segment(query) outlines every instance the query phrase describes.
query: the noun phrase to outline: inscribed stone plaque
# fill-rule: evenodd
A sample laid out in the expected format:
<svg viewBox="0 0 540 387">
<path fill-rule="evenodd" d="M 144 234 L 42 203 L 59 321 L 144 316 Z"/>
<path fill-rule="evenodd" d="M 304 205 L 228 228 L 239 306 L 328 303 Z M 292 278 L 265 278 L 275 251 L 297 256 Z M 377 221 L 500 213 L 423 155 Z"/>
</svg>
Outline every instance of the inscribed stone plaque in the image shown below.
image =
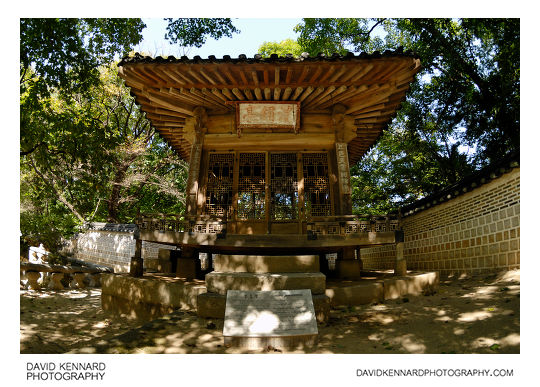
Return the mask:
<svg viewBox="0 0 540 387">
<path fill-rule="evenodd" d="M 308 288 L 298 290 L 256 291 L 243 291 L 229 290 L 227 294 L 223 334 L 225 339 L 225 344 L 234 345 L 250 348 L 259 348 L 268 345 L 279 347 L 296 347 L 300 345 L 313 345 L 318 333 L 311 292 Z"/>
</svg>

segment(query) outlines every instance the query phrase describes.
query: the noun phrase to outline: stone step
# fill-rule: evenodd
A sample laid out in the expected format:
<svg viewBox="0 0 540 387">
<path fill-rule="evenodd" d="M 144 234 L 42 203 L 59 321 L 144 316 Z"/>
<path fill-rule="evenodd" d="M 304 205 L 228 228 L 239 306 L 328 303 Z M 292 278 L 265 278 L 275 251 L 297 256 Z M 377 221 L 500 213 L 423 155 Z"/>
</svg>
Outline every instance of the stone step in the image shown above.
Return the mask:
<svg viewBox="0 0 540 387">
<path fill-rule="evenodd" d="M 226 295 L 227 290 L 248 290 L 263 291 L 274 290 L 297 289 L 310 289 L 313 294 L 325 294 L 325 289 L 326 279 L 325 275 L 319 272 L 317 273 L 241 273 L 220 272 L 214 271 L 206 275 L 206 285 L 208 293 L 214 293 Z"/>
<path fill-rule="evenodd" d="M 319 257 L 316 255 L 301 255 L 279 256 L 253 255 L 229 255 L 221 254 L 214 257 L 214 269 L 219 272 L 270 273 L 315 273 L 320 271 L 319 264 Z"/>
</svg>

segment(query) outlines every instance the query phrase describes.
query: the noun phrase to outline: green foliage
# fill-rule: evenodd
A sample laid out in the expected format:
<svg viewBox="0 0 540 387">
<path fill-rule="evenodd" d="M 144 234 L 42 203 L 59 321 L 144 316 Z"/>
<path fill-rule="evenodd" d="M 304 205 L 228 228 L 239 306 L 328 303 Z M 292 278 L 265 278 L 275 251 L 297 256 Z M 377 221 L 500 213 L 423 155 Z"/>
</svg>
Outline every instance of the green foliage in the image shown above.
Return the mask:
<svg viewBox="0 0 540 387">
<path fill-rule="evenodd" d="M 394 49 L 400 46 L 418 53 L 423 67 L 412 84 L 406 100 L 387 131 L 376 145 L 352 171 L 354 208 L 356 212 L 381 214 L 425 196 L 456 182 L 477 169 L 519 149 L 519 105 L 520 101 L 519 19 L 305 19 L 295 28 L 300 34 L 298 41 L 304 50 L 313 55 L 321 52 L 326 54 Z"/>
<path fill-rule="evenodd" d="M 259 46 L 258 53 L 265 57 L 270 57 L 271 54 L 276 54 L 280 57 L 284 57 L 288 54 L 291 54 L 295 57 L 299 57 L 302 53 L 302 47 L 295 41 L 291 39 L 287 39 L 280 42 L 265 42 Z"/>
<path fill-rule="evenodd" d="M 63 88 L 70 88 L 70 92 L 84 90 L 97 82 L 99 77 L 97 67 L 113 60 L 115 55 L 123 55 L 128 53 L 133 45 L 139 43 L 142 39 L 142 31 L 145 25 L 140 19 L 91 19 L 28 18 L 20 20 L 20 51 L 21 73 L 32 67 L 34 72 L 50 87 Z"/>
<path fill-rule="evenodd" d="M 140 19 L 21 19 L 20 67 L 21 177 L 21 246 L 43 243 L 51 252 L 59 249 L 62 237 L 70 237 L 84 221 L 133 222 L 139 212 L 183 213 L 184 189 L 188 167 L 157 134 L 136 104 L 117 74 L 113 60 L 128 53 L 142 38 L 141 32 L 145 25 Z M 228 19 L 170 19 L 166 37 L 176 43 L 200 47 L 208 35 L 217 39 L 237 31 Z"/>
<path fill-rule="evenodd" d="M 141 32 L 145 25 L 140 19 L 21 19 L 20 133 L 21 209 L 20 224 L 23 244 L 43 243 L 49 250 L 56 251 L 60 246 L 61 237 L 69 237 L 85 221 L 133 222 L 139 212 L 182 213 L 184 205 L 184 187 L 187 176 L 187 166 L 156 133 L 136 104 L 117 74 L 113 59 L 125 54 L 142 39 Z M 168 37 L 184 44 L 200 44 L 196 34 L 208 34 L 215 38 L 228 35 L 227 30 L 237 32 L 230 24 L 220 19 L 190 19 L 185 30 L 173 32 L 180 24 L 172 22 Z"/>
<path fill-rule="evenodd" d="M 208 37 L 219 39 L 223 37 L 232 37 L 232 33 L 239 33 L 240 31 L 236 29 L 229 18 L 178 18 L 180 19 L 167 18 L 168 24 L 165 38 L 170 40 L 174 43 L 183 46 L 188 46 L 201 47 L 206 41 Z"/>
<path fill-rule="evenodd" d="M 183 208 L 183 189 L 187 174 L 186 164 L 180 160 L 154 131 L 117 75 L 115 65 L 100 69 L 101 83 L 89 89 L 84 96 L 71 96 L 54 93 L 47 98 L 39 99 L 38 109 L 28 112 L 28 127 L 46 124 L 48 130 L 41 134 L 42 145 L 37 147 L 34 151 L 21 157 L 21 232 L 41 242 L 53 251 L 59 247 L 60 237 L 72 234 L 85 221 L 133 222 L 139 211 L 180 212 Z"/>
<path fill-rule="evenodd" d="M 383 45 L 383 41 L 378 37 L 370 37 L 374 27 L 386 24 L 385 19 L 378 19 L 374 20 L 368 19 L 342 18 L 337 19 L 323 18 L 305 18 L 302 23 L 296 26 L 294 30 L 300 33 L 298 41 L 303 50 L 314 56 L 320 53 L 330 56 L 335 53 L 345 54 L 349 51 L 358 51 L 361 49 L 370 51 L 380 49 Z"/>
</svg>

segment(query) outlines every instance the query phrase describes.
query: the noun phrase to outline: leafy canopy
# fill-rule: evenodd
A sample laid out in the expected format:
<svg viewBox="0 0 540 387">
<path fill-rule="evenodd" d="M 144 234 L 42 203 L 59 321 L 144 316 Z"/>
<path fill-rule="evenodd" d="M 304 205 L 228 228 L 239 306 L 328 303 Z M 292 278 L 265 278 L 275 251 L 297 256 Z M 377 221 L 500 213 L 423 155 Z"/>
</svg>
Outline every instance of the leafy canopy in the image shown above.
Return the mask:
<svg viewBox="0 0 540 387">
<path fill-rule="evenodd" d="M 168 22 L 167 31 L 165 38 L 170 40 L 174 43 L 178 43 L 182 46 L 189 46 L 200 47 L 206 42 L 207 36 L 217 40 L 223 37 L 232 37 L 232 33 L 239 33 L 240 31 L 236 29 L 229 18 L 216 18 L 212 19 L 204 18 L 183 18 L 177 19 L 167 18 Z"/>
<path fill-rule="evenodd" d="M 457 181 L 477 169 L 519 149 L 520 129 L 520 76 L 520 26 L 519 19 L 304 19 L 295 29 L 300 35 L 298 41 L 303 50 L 315 55 L 320 52 L 325 54 L 395 49 L 400 46 L 419 54 L 423 68 L 412 84 L 407 98 L 394 120 L 376 145 L 352 171 L 354 203 L 357 211 L 382 213 L 421 198 Z"/>
<path fill-rule="evenodd" d="M 287 39 L 280 42 L 265 42 L 259 46 L 258 53 L 264 57 L 270 57 L 271 54 L 276 54 L 281 57 L 285 57 L 287 54 L 291 54 L 295 57 L 299 57 L 302 53 L 302 47 L 295 41 L 291 39 Z"/>
<path fill-rule="evenodd" d="M 21 19 L 20 68 L 20 110 L 21 232 L 24 238 L 42 242 L 51 249 L 58 248 L 61 237 L 70 236 L 84 221 L 132 222 L 138 212 L 182 213 L 184 204 L 184 188 L 187 171 L 186 165 L 157 134 L 136 104 L 117 74 L 114 61 L 129 52 L 142 38 L 141 32 L 145 26 L 141 19 Z M 217 38 L 237 31 L 228 19 L 169 19 L 168 37 L 176 44 L 193 45 L 202 44 L 208 35 Z"/>
</svg>

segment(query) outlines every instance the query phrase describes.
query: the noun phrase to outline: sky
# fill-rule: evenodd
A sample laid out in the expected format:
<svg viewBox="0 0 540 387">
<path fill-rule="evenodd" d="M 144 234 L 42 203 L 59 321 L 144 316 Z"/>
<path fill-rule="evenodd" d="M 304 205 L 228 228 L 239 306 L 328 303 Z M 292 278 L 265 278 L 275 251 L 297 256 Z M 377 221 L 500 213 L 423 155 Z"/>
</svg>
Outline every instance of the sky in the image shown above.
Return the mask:
<svg viewBox="0 0 540 387">
<path fill-rule="evenodd" d="M 201 48 L 191 47 L 186 53 L 177 45 L 172 45 L 164 37 L 166 31 L 167 21 L 159 18 L 144 18 L 143 20 L 147 26 L 143 31 L 143 42 L 134 48 L 136 52 L 148 54 L 154 57 L 160 55 L 166 56 L 171 55 L 177 57 L 185 55 L 191 58 L 197 55 L 205 59 L 211 54 L 220 59 L 225 55 L 230 55 L 233 59 L 242 54 L 251 57 L 258 53 L 259 46 L 264 42 L 275 41 L 279 42 L 286 39 L 297 39 L 298 34 L 293 31 L 294 27 L 301 22 L 300 18 L 293 19 L 281 18 L 264 19 L 246 18 L 233 18 L 233 25 L 242 32 L 233 34 L 232 38 L 223 37 L 218 41 L 210 38 Z"/>
</svg>

